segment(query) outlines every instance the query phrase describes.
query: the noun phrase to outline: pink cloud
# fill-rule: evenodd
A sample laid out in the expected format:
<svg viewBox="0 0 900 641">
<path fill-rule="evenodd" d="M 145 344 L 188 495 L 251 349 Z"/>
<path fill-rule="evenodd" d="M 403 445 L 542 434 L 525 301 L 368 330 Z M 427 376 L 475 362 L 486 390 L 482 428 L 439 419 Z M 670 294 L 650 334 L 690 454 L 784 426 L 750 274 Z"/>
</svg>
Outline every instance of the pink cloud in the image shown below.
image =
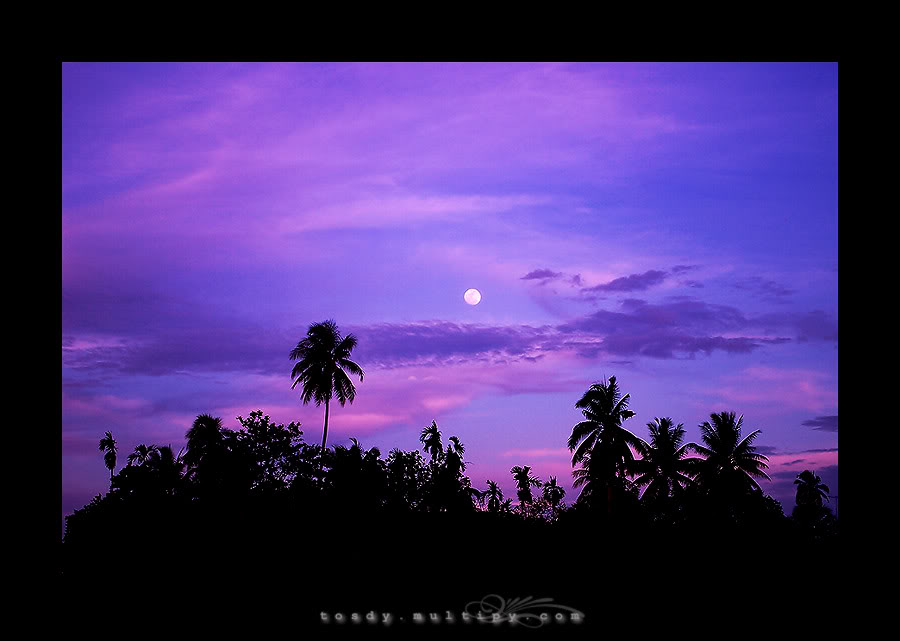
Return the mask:
<svg viewBox="0 0 900 641">
<path fill-rule="evenodd" d="M 720 377 L 724 384 L 705 391 L 705 395 L 717 398 L 719 403 L 728 404 L 738 403 L 751 405 L 757 408 L 757 413 L 779 413 L 785 408 L 815 412 L 831 410 L 837 407 L 837 392 L 829 374 L 810 369 L 788 368 L 781 369 L 769 367 L 758 366 L 745 369 L 739 375 L 727 375 Z"/>
</svg>

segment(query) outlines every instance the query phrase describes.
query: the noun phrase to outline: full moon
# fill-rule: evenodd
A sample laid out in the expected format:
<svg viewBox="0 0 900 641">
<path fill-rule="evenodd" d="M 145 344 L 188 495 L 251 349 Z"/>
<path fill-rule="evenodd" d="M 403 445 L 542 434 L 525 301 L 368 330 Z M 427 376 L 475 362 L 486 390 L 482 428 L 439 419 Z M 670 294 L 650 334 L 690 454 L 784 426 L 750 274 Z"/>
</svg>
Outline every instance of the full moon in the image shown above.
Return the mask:
<svg viewBox="0 0 900 641">
<path fill-rule="evenodd" d="M 465 292 L 464 296 L 465 302 L 471 305 L 476 305 L 480 302 L 481 298 L 480 292 L 477 289 L 471 288 Z"/>
</svg>

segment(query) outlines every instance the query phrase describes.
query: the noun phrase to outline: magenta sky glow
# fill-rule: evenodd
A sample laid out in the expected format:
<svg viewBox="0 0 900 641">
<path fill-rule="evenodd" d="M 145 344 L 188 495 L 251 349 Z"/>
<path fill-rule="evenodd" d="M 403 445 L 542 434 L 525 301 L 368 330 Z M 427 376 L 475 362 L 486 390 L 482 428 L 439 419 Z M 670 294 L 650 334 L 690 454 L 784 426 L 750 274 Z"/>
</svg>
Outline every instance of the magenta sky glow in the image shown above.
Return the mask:
<svg viewBox="0 0 900 641">
<path fill-rule="evenodd" d="M 109 487 L 97 442 L 110 429 L 119 441 L 121 461 L 139 443 L 184 445 L 184 433 L 197 413 L 212 413 L 236 429 L 236 417 L 261 408 L 278 422 L 300 421 L 310 443 L 321 438 L 322 408 L 301 405 L 290 385 L 288 353 L 311 323 L 331 318 L 360 338 L 356 358 L 367 372 L 354 403 L 331 413 L 329 444 L 357 437 L 367 447 L 415 449 L 420 429 L 435 419 L 446 436 L 458 435 L 466 446 L 469 475 L 478 488 L 490 477 L 514 498 L 510 467 L 529 464 L 542 479 L 554 474 L 574 501 L 566 439 L 580 415 L 573 405 L 592 382 L 615 374 L 638 415 L 625 425 L 644 438 L 654 416 L 670 416 L 698 441 L 698 425 L 716 410 L 743 413 L 747 430 L 759 429 L 773 480 L 762 487 L 791 511 L 796 473 L 813 468 L 837 495 L 837 64 L 472 64 L 65 64 L 63 68 L 63 346 L 63 513 L 69 513 Z M 476 307 L 462 300 L 471 286 L 484 296 Z"/>
</svg>

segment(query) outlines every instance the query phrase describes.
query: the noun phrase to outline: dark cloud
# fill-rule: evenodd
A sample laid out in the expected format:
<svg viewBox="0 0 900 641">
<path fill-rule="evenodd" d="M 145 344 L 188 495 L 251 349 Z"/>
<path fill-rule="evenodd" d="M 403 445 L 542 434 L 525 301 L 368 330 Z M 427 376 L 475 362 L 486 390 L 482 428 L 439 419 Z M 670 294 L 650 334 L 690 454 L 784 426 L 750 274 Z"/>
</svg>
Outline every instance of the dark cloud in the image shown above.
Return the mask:
<svg viewBox="0 0 900 641">
<path fill-rule="evenodd" d="M 650 270 L 641 274 L 632 274 L 628 276 L 618 278 L 606 283 L 582 289 L 586 292 L 595 292 L 599 291 L 608 292 L 621 292 L 642 291 L 659 284 L 663 282 L 667 276 L 666 272 L 657 270 Z"/>
<path fill-rule="evenodd" d="M 756 451 L 761 454 L 768 456 L 773 455 L 778 453 L 777 447 L 771 446 L 760 445 L 755 447 Z"/>
<path fill-rule="evenodd" d="M 776 344 L 786 342 L 785 338 L 764 339 L 743 337 L 724 337 L 713 333 L 736 330 L 745 326 L 748 322 L 740 311 L 731 307 L 708 304 L 693 300 L 683 300 L 662 304 L 651 304 L 639 299 L 626 299 L 621 302 L 621 312 L 602 310 L 559 326 L 561 333 L 603 335 L 602 347 L 604 351 L 618 355 L 641 355 L 659 358 L 676 358 L 679 354 L 692 356 L 698 352 L 710 353 L 717 350 L 733 353 L 748 353 L 764 344 Z"/>
<path fill-rule="evenodd" d="M 832 416 L 820 416 L 803 422 L 802 425 L 810 427 L 817 431 L 838 432 L 838 418 L 837 414 Z"/>
<path fill-rule="evenodd" d="M 820 341 L 833 342 L 838 342 L 838 332 L 837 321 L 821 309 L 809 312 L 781 312 L 764 314 L 747 319 L 746 326 L 756 328 L 767 334 L 773 334 L 782 332 L 786 330 L 794 334 L 795 338 L 798 342 Z"/>
<path fill-rule="evenodd" d="M 792 461 L 783 463 L 781 464 L 784 466 L 792 465 L 803 462 L 806 459 L 797 459 Z"/>
<path fill-rule="evenodd" d="M 399 324 L 384 324 L 347 328 L 359 337 L 359 346 L 354 354 L 361 363 L 375 363 L 383 365 L 401 364 L 429 359 L 446 359 L 452 357 L 474 357 L 480 355 L 523 357 L 528 356 L 537 357 L 533 352 L 540 348 L 541 339 L 547 335 L 547 328 L 534 328 L 527 326 L 495 327 L 455 323 L 446 321 Z"/>
<path fill-rule="evenodd" d="M 554 326 L 489 326 L 437 321 L 341 327 L 356 334 L 360 341 L 354 356 L 364 367 L 392 367 L 410 363 L 435 364 L 468 359 L 498 364 L 499 359 L 536 359 L 549 352 L 568 351 L 585 358 L 610 357 L 629 362 L 635 355 L 662 359 L 689 358 L 718 351 L 734 354 L 747 354 L 763 346 L 782 344 L 793 339 L 784 336 L 758 337 L 761 325 L 769 335 L 780 329 L 791 329 L 804 336 L 822 326 L 832 327 L 820 312 L 808 314 L 773 314 L 750 319 L 735 307 L 711 304 L 682 295 L 657 305 L 638 298 L 624 298 L 615 310 L 604 309 Z M 93 311 L 88 304 L 72 305 L 68 315 L 73 327 L 66 327 L 63 354 L 64 367 L 79 371 L 79 379 L 131 375 L 157 376 L 175 373 L 240 371 L 264 374 L 283 374 L 291 368 L 287 353 L 305 333 L 306 327 L 272 331 L 212 307 L 188 313 L 182 301 L 158 296 L 140 316 L 138 303 L 127 297 L 118 305 L 100 296 L 89 300 L 107 305 Z M 82 339 L 75 341 L 85 327 L 92 329 L 85 335 L 117 335 L 117 340 L 92 347 Z M 649 273 L 648 283 L 664 272 Z"/>
<path fill-rule="evenodd" d="M 189 371 L 241 371 L 265 374 L 283 372 L 288 365 L 288 353 L 306 331 L 286 332 L 272 331 L 234 321 L 227 323 L 224 318 L 217 326 L 163 330 L 151 340 L 142 337 L 124 338 L 120 345 L 91 347 L 80 349 L 64 349 L 63 362 L 65 367 L 75 370 L 105 372 L 109 375 L 141 375 L 158 376 Z"/>
<path fill-rule="evenodd" d="M 523 280 L 546 279 L 552 279 L 561 277 L 562 273 L 558 272 L 554 272 L 549 269 L 537 269 L 530 272 L 521 278 Z"/>
<path fill-rule="evenodd" d="M 676 265 L 671 268 L 672 274 L 679 274 L 696 269 L 700 266 L 697 265 Z"/>
<path fill-rule="evenodd" d="M 753 293 L 762 299 L 767 301 L 780 303 L 786 302 L 787 298 L 796 293 L 795 290 L 790 289 L 774 281 L 755 276 L 739 281 L 733 285 L 735 288 Z"/>
<path fill-rule="evenodd" d="M 680 283 L 684 286 L 685 286 L 693 288 L 704 288 L 704 286 L 702 282 L 691 280 L 687 280 L 689 281 L 684 281 Z"/>
</svg>

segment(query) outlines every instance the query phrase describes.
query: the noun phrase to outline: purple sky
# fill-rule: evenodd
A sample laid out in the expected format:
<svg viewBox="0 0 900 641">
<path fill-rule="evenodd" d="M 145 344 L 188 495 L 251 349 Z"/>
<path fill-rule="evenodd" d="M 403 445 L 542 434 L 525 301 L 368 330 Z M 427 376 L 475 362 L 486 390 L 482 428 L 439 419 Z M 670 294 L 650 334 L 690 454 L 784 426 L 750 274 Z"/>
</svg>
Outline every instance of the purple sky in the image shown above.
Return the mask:
<svg viewBox="0 0 900 641">
<path fill-rule="evenodd" d="M 573 405 L 592 382 L 615 374 L 637 413 L 625 426 L 646 439 L 646 423 L 660 415 L 685 424 L 689 440 L 699 440 L 698 424 L 722 409 L 745 415 L 745 430 L 759 429 L 773 480 L 762 487 L 792 509 L 796 473 L 813 468 L 837 495 L 837 64 L 64 64 L 62 116 L 63 510 L 66 515 L 109 487 L 98 443 L 107 429 L 119 440 L 120 463 L 138 443 L 184 445 L 184 433 L 198 413 L 213 413 L 235 430 L 238 417 L 260 408 L 279 422 L 301 421 L 307 442 L 321 442 L 323 408 L 302 405 L 291 387 L 289 353 L 311 323 L 331 318 L 360 339 L 354 356 L 367 372 L 354 404 L 331 412 L 329 445 L 357 436 L 365 447 L 416 449 L 420 430 L 435 419 L 445 436 L 458 435 L 466 446 L 469 477 L 482 490 L 489 477 L 515 498 L 510 467 L 529 464 L 543 480 L 553 473 L 574 501 L 566 439 L 581 416 Z M 482 303 L 469 307 L 462 296 L 470 286 L 482 291 Z"/>
</svg>

